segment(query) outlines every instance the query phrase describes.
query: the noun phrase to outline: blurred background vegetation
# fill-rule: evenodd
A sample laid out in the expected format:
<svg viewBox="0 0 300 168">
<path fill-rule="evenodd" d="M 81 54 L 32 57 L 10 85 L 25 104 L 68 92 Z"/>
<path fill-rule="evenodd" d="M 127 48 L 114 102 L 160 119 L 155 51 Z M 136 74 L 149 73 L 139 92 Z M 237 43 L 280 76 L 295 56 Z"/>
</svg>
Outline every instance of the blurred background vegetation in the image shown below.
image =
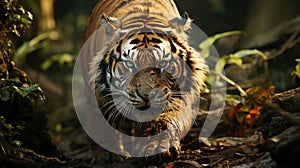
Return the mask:
<svg viewBox="0 0 300 168">
<path fill-rule="evenodd" d="M 68 139 L 77 139 L 77 133 L 76 131 L 80 126 L 76 119 L 76 115 L 73 110 L 71 90 L 71 84 L 73 64 L 76 59 L 81 47 L 81 40 L 85 27 L 87 19 L 93 7 L 99 0 L 21 0 L 23 6 L 33 14 L 33 23 L 30 29 L 21 37 L 14 36 L 14 40 L 16 53 L 12 56 L 18 66 L 27 73 L 33 83 L 39 83 L 46 94 L 46 101 L 41 110 L 47 115 L 49 122 L 49 127 L 54 140 L 62 150 L 68 151 L 73 149 L 64 149 L 66 146 L 78 148 L 77 144 L 64 144 L 70 141 L 64 141 L 65 135 L 68 134 Z M 238 37 L 219 40 L 216 46 L 221 55 L 228 54 L 248 46 L 255 37 L 268 32 L 274 28 L 294 18 L 300 14 L 300 1 L 296 0 L 205 0 L 175 0 L 179 7 L 181 13 L 187 11 L 196 24 L 209 36 L 219 33 L 235 30 L 241 30 L 245 32 L 246 36 L 242 38 Z M 296 63 L 295 59 L 299 58 L 300 50 L 299 46 L 293 49 L 283 57 L 279 57 L 269 62 L 270 76 L 278 92 L 297 86 L 297 81 L 291 76 L 291 72 L 295 69 Z M 268 49 L 276 48 L 281 44 L 272 46 Z"/>
</svg>

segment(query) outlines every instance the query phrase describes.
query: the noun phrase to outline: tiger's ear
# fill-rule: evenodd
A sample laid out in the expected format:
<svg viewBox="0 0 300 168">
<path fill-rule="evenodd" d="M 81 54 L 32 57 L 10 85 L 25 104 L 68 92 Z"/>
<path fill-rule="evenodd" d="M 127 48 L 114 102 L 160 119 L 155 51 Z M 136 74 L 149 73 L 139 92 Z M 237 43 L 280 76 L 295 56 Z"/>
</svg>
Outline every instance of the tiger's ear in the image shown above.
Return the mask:
<svg viewBox="0 0 300 168">
<path fill-rule="evenodd" d="M 106 14 L 102 14 L 101 17 L 100 22 L 101 20 L 101 24 L 104 28 L 106 33 L 106 37 L 107 39 L 111 39 L 113 35 L 117 29 L 116 24 L 117 26 L 117 19 L 112 17 L 107 16 Z"/>
<path fill-rule="evenodd" d="M 186 32 L 190 30 L 191 28 L 192 19 L 190 19 L 188 14 L 187 12 L 183 12 L 185 13 L 179 18 L 175 18 L 169 21 L 170 26 L 174 28 L 175 30 L 176 28 L 178 32 Z"/>
</svg>

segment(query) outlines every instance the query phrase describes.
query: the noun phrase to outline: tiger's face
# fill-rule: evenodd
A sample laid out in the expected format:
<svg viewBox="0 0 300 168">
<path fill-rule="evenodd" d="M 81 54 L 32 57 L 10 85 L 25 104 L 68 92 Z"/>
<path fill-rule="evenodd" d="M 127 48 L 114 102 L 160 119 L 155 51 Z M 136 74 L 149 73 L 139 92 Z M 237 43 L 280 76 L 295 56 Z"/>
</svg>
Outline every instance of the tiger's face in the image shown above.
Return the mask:
<svg viewBox="0 0 300 168">
<path fill-rule="evenodd" d="M 169 110 L 178 110 L 178 104 L 174 103 L 177 99 L 181 99 L 180 87 L 185 79 L 186 73 L 184 62 L 185 56 L 186 54 L 184 49 L 177 46 L 173 39 L 165 35 L 151 32 L 145 32 L 132 35 L 119 41 L 107 54 L 110 56 L 106 60 L 109 65 L 111 65 L 111 68 L 106 70 L 107 83 L 108 83 L 115 101 L 114 103 L 121 112 L 126 115 L 131 114 L 136 118 L 139 119 L 147 117 L 156 116 L 162 111 L 166 112 Z M 147 113 L 147 109 L 151 109 Z"/>
</svg>

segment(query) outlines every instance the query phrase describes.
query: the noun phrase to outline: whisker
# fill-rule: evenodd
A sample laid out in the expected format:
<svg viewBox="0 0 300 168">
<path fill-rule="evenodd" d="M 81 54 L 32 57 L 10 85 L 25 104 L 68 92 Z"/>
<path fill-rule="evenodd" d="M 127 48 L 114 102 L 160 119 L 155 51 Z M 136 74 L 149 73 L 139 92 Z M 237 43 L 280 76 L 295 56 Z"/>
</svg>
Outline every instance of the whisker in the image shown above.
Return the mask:
<svg viewBox="0 0 300 168">
<path fill-rule="evenodd" d="M 117 112 L 118 110 L 114 108 L 111 112 L 107 120 L 109 122 L 114 123 L 116 119 L 115 116 L 119 113 Z"/>
<path fill-rule="evenodd" d="M 111 96 L 119 96 L 123 95 L 122 92 L 112 92 L 107 94 L 103 96 L 101 97 L 104 98 Z"/>
<path fill-rule="evenodd" d="M 177 111 L 181 109 L 184 109 L 184 105 L 183 104 L 178 102 L 174 100 L 174 98 L 171 99 L 172 102 L 169 104 L 175 108 L 175 111 Z M 175 105 L 176 105 L 176 106 L 175 107 Z"/>
<path fill-rule="evenodd" d="M 124 104 L 123 106 L 124 102 L 124 98 L 123 97 L 119 97 L 116 101 L 115 99 L 116 103 L 115 101 L 116 104 L 113 116 L 111 116 L 111 118 L 113 121 L 117 119 L 119 115 L 121 115 L 120 111 L 123 111 L 124 109 Z"/>
<path fill-rule="evenodd" d="M 110 102 L 107 103 L 111 103 L 109 107 L 106 109 L 105 110 L 103 113 L 103 115 L 108 115 L 106 114 L 110 115 L 108 117 L 108 121 L 112 120 L 111 119 L 111 116 L 113 118 L 112 122 L 113 121 L 117 118 L 115 116 L 114 118 L 113 115 L 114 116 L 118 114 L 119 113 L 118 111 L 120 110 L 117 105 L 116 107 L 114 103 L 110 101 Z M 121 97 L 115 100 L 116 102 L 117 100 L 116 104 L 120 104 L 117 102 L 122 102 L 122 98 Z"/>
<path fill-rule="evenodd" d="M 130 106 L 129 106 L 125 103 L 123 103 L 125 108 L 124 109 L 124 119 L 130 112 Z"/>
</svg>

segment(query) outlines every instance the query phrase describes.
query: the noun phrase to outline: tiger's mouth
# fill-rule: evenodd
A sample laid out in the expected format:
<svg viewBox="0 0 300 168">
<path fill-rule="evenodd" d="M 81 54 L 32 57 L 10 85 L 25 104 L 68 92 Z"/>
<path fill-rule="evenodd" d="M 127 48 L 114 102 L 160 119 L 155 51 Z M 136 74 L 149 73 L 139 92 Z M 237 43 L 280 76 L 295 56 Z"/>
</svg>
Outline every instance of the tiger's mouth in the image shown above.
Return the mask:
<svg viewBox="0 0 300 168">
<path fill-rule="evenodd" d="M 139 110 L 143 110 L 142 111 L 149 109 L 151 107 L 158 109 L 165 105 L 168 101 L 167 100 L 166 92 L 165 94 L 160 88 L 154 88 L 148 93 L 139 93 L 142 91 L 136 90 L 135 93 L 135 98 L 131 98 L 129 99 L 132 105 Z"/>
</svg>

